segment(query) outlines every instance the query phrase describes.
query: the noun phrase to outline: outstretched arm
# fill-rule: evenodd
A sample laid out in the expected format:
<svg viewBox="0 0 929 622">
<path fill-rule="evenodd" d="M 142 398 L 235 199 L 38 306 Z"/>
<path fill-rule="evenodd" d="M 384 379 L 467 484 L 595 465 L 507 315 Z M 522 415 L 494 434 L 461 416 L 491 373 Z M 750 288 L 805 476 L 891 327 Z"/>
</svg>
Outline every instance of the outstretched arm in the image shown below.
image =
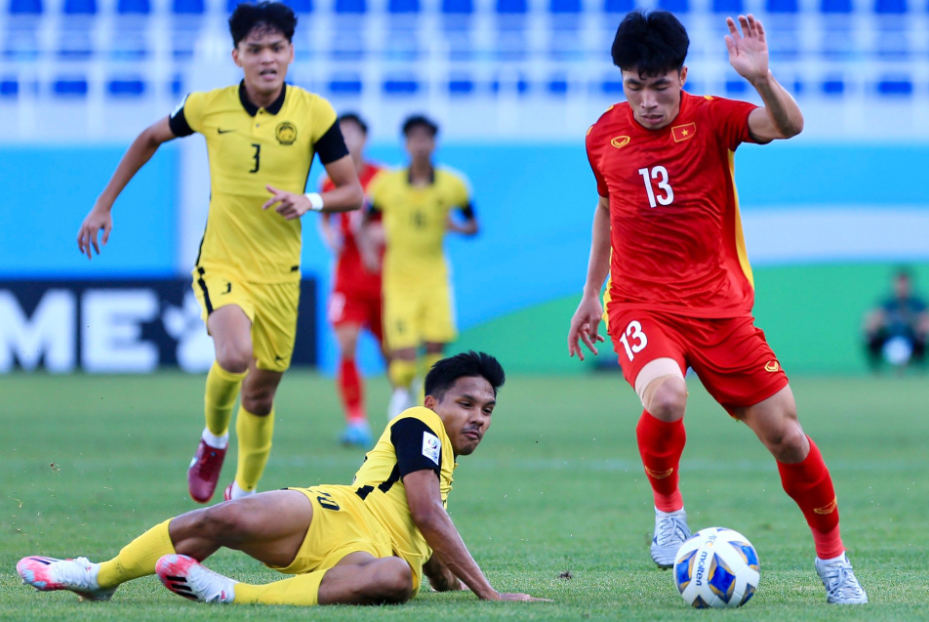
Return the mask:
<svg viewBox="0 0 929 622">
<path fill-rule="evenodd" d="M 584 354 L 579 342 L 581 340 L 594 355 L 598 354 L 597 343 L 605 340 L 597 331 L 604 310 L 600 302 L 600 293 L 610 269 L 611 229 L 608 197 L 600 196 L 594 217 L 592 240 L 587 276 L 581 301 L 576 312 L 571 321 L 568 338 L 569 353 L 571 357 L 577 355 L 580 360 L 584 361 Z"/>
<path fill-rule="evenodd" d="M 123 157 L 107 185 L 82 223 L 77 236 L 77 241 L 80 252 L 91 259 L 91 246 L 99 256 L 100 250 L 97 238 L 99 231 L 103 230 L 102 244 L 106 246 L 112 227 L 111 210 L 118 196 L 133 177 L 154 154 L 162 143 L 172 140 L 176 137 L 169 127 L 169 117 L 165 117 L 144 130 L 134 141 Z"/>
<path fill-rule="evenodd" d="M 733 18 L 727 18 L 729 33 L 725 38 L 731 65 L 742 77 L 749 81 L 758 92 L 764 103 L 764 107 L 759 108 L 750 113 L 748 121 L 752 137 L 759 142 L 766 142 L 776 139 L 786 139 L 798 135 L 803 130 L 803 116 L 795 100 L 777 81 L 769 70 L 769 57 L 766 36 L 762 23 L 751 15 L 738 17 L 742 32 L 741 36 Z"/>
<path fill-rule="evenodd" d="M 497 592 L 490 584 L 470 554 L 442 504 L 438 477 L 433 470 L 419 470 L 402 477 L 410 510 L 414 522 L 434 552 L 434 556 L 458 579 L 466 585 L 482 600 L 537 600 L 525 594 L 509 594 Z"/>
</svg>

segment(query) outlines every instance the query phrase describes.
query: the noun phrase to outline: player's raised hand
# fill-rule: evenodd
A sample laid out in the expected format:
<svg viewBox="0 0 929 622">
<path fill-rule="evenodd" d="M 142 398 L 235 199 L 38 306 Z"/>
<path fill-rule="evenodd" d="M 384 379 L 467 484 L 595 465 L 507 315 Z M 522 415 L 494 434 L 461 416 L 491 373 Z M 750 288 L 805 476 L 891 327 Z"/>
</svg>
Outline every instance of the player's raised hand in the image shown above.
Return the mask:
<svg viewBox="0 0 929 622">
<path fill-rule="evenodd" d="M 569 355 L 573 358 L 576 354 L 581 361 L 585 360 L 583 350 L 578 342 L 582 341 L 595 356 L 599 354 L 596 344 L 605 340 L 599 335 L 598 328 L 603 312 L 602 306 L 597 296 L 585 296 L 581 301 L 571 321 L 568 338 Z"/>
<path fill-rule="evenodd" d="M 765 33 L 762 23 L 750 14 L 746 16 L 738 15 L 738 20 L 741 27 L 741 36 L 734 20 L 730 17 L 726 19 L 730 34 L 725 37 L 730 63 L 737 73 L 750 82 L 767 77 L 769 68 L 769 62 L 768 47 Z"/>
<path fill-rule="evenodd" d="M 277 189 L 270 185 L 265 187 L 273 196 L 263 204 L 262 209 L 266 210 L 276 205 L 275 211 L 288 220 L 296 219 L 301 217 L 308 211 L 312 210 L 312 205 L 309 200 L 305 195 L 292 193 L 287 191 Z"/>
<path fill-rule="evenodd" d="M 85 218 L 79 229 L 77 237 L 77 241 L 80 252 L 87 255 L 88 259 L 92 259 L 91 248 L 99 255 L 100 253 L 100 246 L 98 243 L 98 235 L 101 229 L 103 231 L 102 242 L 103 247 L 107 244 L 113 225 L 110 209 L 106 207 L 95 205 Z"/>
</svg>

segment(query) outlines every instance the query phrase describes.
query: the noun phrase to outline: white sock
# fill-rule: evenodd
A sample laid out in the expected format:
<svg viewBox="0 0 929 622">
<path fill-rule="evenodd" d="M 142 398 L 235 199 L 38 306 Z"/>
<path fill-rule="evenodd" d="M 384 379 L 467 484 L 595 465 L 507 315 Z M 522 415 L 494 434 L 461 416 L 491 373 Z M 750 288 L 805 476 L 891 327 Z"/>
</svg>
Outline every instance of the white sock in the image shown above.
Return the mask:
<svg viewBox="0 0 929 622">
<path fill-rule="evenodd" d="M 821 562 L 825 564 L 829 564 L 841 562 L 845 562 L 846 556 L 845 551 L 839 556 L 834 558 L 826 559 L 820 559 Z"/>
<path fill-rule="evenodd" d="M 679 510 L 672 512 L 664 512 L 660 510 L 656 507 L 655 509 L 656 515 L 663 516 L 677 515 L 681 513 L 684 513 L 684 507 L 682 506 Z"/>
<path fill-rule="evenodd" d="M 251 491 L 246 491 L 241 488 L 235 479 L 232 484 L 231 493 L 231 499 L 234 500 L 239 499 L 243 497 L 251 495 L 256 493 L 255 489 Z"/>
<path fill-rule="evenodd" d="M 218 436 L 212 433 L 208 428 L 204 428 L 201 438 L 206 444 L 215 449 L 219 449 L 223 450 L 227 448 L 229 439 L 229 435 L 228 432 L 222 436 Z"/>
</svg>

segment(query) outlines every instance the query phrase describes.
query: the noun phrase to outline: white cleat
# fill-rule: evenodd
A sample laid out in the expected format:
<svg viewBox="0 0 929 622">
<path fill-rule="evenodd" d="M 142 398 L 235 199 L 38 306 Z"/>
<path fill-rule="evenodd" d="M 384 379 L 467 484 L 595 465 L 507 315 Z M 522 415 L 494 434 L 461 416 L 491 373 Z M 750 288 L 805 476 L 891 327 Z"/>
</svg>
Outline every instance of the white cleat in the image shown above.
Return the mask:
<svg viewBox="0 0 929 622">
<path fill-rule="evenodd" d="M 183 597 L 200 602 L 228 604 L 233 602 L 235 597 L 234 585 L 238 582 L 206 568 L 193 558 L 183 555 L 172 554 L 161 557 L 156 564 L 156 574 L 167 589 Z"/>
<path fill-rule="evenodd" d="M 672 568 L 677 553 L 683 543 L 692 536 L 687 521 L 685 509 L 670 513 L 662 512 L 656 508 L 655 525 L 653 539 L 650 549 L 651 557 L 660 568 Z"/>
<path fill-rule="evenodd" d="M 818 558 L 815 561 L 815 567 L 822 581 L 827 593 L 827 602 L 831 604 L 868 604 L 868 599 L 866 593 L 855 576 L 851 564 L 844 553 L 839 560 L 824 561 Z"/>
<path fill-rule="evenodd" d="M 413 406 L 411 390 L 399 387 L 394 390 L 389 403 L 387 413 L 388 420 L 392 420 L 406 410 Z"/>
<path fill-rule="evenodd" d="M 74 559 L 59 559 L 41 556 L 31 556 L 21 559 L 17 564 L 16 569 L 24 584 L 30 585 L 40 591 L 68 590 L 77 594 L 81 600 L 98 601 L 108 601 L 116 591 L 117 587 L 101 589 L 97 581 L 100 565 L 90 562 L 85 556 Z"/>
</svg>

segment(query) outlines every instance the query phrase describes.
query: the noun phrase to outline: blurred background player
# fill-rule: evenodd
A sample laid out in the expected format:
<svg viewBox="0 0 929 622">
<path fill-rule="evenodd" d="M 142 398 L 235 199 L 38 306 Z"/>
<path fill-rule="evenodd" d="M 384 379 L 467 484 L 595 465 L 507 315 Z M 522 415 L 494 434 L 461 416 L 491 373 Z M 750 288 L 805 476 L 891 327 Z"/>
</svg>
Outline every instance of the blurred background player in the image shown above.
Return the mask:
<svg viewBox="0 0 929 622">
<path fill-rule="evenodd" d="M 193 288 L 214 343 L 216 359 L 207 377 L 205 399 L 206 426 L 188 472 L 189 493 L 196 502 L 207 503 L 214 493 L 228 445 L 228 429 L 235 400 L 241 386 L 241 401 L 236 421 L 239 449 L 236 477 L 226 490 L 227 499 L 254 493 L 270 453 L 274 419 L 273 397 L 293 353 L 300 288 L 301 216 L 309 211 L 342 211 L 360 208 L 363 196 L 354 165 L 343 140 L 332 105 L 319 96 L 285 84 L 287 70 L 294 57 L 292 39 L 297 20 L 292 10 L 282 3 L 239 4 L 228 21 L 234 45 L 232 59 L 245 73 L 241 84 L 189 95 L 172 114 L 143 131 L 130 147 L 100 198 L 83 222 L 78 235 L 79 248 L 91 258 L 91 246 L 100 254 L 96 236 L 102 228 L 105 245 L 113 225 L 110 213 L 117 196 L 162 143 L 198 132 L 206 138 L 209 156 L 211 183 L 209 218 L 193 273 Z M 303 195 L 313 156 L 317 153 L 334 185 L 330 192 Z"/>
<path fill-rule="evenodd" d="M 924 367 L 927 334 L 929 334 L 929 313 L 924 299 L 913 291 L 913 277 L 909 270 L 901 269 L 895 275 L 893 281 L 893 293 L 868 314 L 865 319 L 865 337 L 867 348 L 868 361 L 872 371 L 879 371 L 883 360 L 897 367 L 904 367 L 911 362 Z"/>
<path fill-rule="evenodd" d="M 766 143 L 799 135 L 804 119 L 795 101 L 770 73 L 765 28 L 752 15 L 738 17 L 742 33 L 730 17 L 725 39 L 731 66 L 756 89 L 765 106 L 719 98 L 692 96 L 684 91 L 689 38 L 682 24 L 670 12 L 651 12 L 630 12 L 619 25 L 612 48 L 613 63 L 621 69 L 626 102 L 612 107 L 587 131 L 587 151 L 600 198 L 595 212 L 589 265 L 583 298 L 572 320 L 568 339 L 570 355 L 581 354 L 579 338 L 596 354 L 598 326 L 604 310 L 598 298 L 605 279 L 611 277 L 604 296 L 608 329 L 627 381 L 635 388 L 645 409 L 636 428 L 639 450 L 655 501 L 655 524 L 651 556 L 660 567 L 670 567 L 681 544 L 691 535 L 678 482 L 678 469 L 686 438 L 683 422 L 688 394 L 683 374 L 691 366 L 714 399 L 753 431 L 776 459 L 783 487 L 801 509 L 812 532 L 816 553 L 814 565 L 825 587 L 828 603 L 863 604 L 868 599 L 854 574 L 841 539 L 836 496 L 829 471 L 815 443 L 803 431 L 797 419 L 796 404 L 783 369 L 752 317 L 754 286 L 743 239 L 733 170 L 734 152 L 742 142 Z"/>
<path fill-rule="evenodd" d="M 383 255 L 383 230 L 379 222 L 372 222 L 362 229 L 363 215 L 361 211 L 342 212 L 334 219 L 332 214 L 324 214 L 320 220 L 321 233 L 327 245 L 336 257 L 336 265 L 333 289 L 328 306 L 328 319 L 332 323 L 339 348 L 340 357 L 336 383 L 346 416 L 346 427 L 340 439 L 343 444 L 362 447 L 370 447 L 371 434 L 365 410 L 363 381 L 356 362 L 356 350 L 360 333 L 363 327 L 373 335 L 384 351 L 382 320 L 381 266 Z M 356 113 L 344 113 L 339 118 L 339 125 L 362 187 L 366 192 L 370 182 L 382 168 L 364 159 L 364 150 L 368 131 L 367 124 Z M 323 177 L 321 185 L 322 193 L 329 192 L 335 188 L 329 177 Z"/>
<path fill-rule="evenodd" d="M 444 252 L 443 243 L 447 230 L 473 237 L 479 228 L 467 181 L 459 174 L 447 168 L 434 166 L 432 157 L 436 147 L 437 124 L 423 115 L 415 115 L 407 118 L 402 127 L 406 149 L 410 159 L 409 165 L 399 170 L 381 173 L 369 185 L 369 195 L 372 206 L 366 221 L 381 213 L 387 245 L 383 270 L 384 324 L 387 346 L 390 353 L 389 377 L 394 389 L 388 408 L 388 418 L 392 419 L 414 403 L 411 389 L 417 370 L 417 358 L 421 347 L 425 348 L 423 366 L 427 372 L 443 355 L 445 346 L 457 337 L 448 263 Z M 464 219 L 459 223 L 450 213 L 456 208 Z"/>
</svg>

